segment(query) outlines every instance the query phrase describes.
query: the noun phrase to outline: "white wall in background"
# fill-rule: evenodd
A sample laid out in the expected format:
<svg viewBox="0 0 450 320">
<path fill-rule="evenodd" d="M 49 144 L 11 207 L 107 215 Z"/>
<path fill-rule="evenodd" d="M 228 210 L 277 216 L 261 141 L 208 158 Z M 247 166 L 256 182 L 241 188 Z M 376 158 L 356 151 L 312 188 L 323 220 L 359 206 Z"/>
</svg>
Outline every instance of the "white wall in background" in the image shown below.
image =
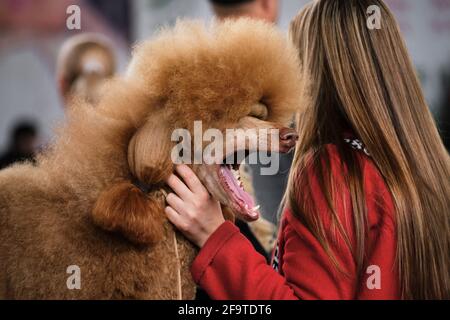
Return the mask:
<svg viewBox="0 0 450 320">
<path fill-rule="evenodd" d="M 35 50 L 35 46 L 31 44 L 18 43 L 11 40 L 11 47 L 3 47 L 0 51 L 0 150 L 6 147 L 9 140 L 9 133 L 12 126 L 20 119 L 30 119 L 36 122 L 40 129 L 41 138 L 43 143 L 47 142 L 53 135 L 53 128 L 59 120 L 63 120 L 63 111 L 59 97 L 56 88 L 56 81 L 54 75 L 50 72 L 45 59 L 41 52 Z"/>
</svg>

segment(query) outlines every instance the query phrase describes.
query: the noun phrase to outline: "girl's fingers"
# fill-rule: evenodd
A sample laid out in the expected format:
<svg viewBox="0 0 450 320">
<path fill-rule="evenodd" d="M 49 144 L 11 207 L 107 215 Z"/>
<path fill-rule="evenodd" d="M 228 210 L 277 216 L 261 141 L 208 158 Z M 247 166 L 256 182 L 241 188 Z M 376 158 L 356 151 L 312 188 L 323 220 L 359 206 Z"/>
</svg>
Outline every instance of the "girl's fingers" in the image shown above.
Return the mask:
<svg viewBox="0 0 450 320">
<path fill-rule="evenodd" d="M 167 204 L 173 208 L 177 213 L 179 215 L 184 213 L 185 206 L 183 200 L 181 200 L 178 196 L 173 193 L 169 193 L 166 199 Z"/>
<path fill-rule="evenodd" d="M 172 174 L 173 175 L 170 175 L 166 182 L 172 189 L 181 199 L 186 200 L 192 197 L 192 193 L 189 189 L 176 175 Z"/>
<path fill-rule="evenodd" d="M 178 214 L 172 207 L 168 206 L 167 206 L 164 211 L 165 211 L 166 215 L 170 222 L 174 224 L 177 228 L 180 228 L 184 226 L 184 222 L 183 217 Z"/>
<path fill-rule="evenodd" d="M 197 193 L 207 192 L 206 189 L 200 181 L 194 172 L 186 165 L 178 165 L 177 167 L 176 165 L 176 170 L 180 176 L 184 181 L 192 193 L 196 194 Z"/>
</svg>

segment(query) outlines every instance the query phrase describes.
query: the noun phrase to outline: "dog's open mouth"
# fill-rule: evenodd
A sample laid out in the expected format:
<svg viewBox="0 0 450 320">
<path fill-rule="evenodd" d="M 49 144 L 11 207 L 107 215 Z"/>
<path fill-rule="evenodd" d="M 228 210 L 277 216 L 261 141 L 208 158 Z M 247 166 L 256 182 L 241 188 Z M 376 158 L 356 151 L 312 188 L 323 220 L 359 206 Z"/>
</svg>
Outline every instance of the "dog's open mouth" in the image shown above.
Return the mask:
<svg viewBox="0 0 450 320">
<path fill-rule="evenodd" d="M 219 166 L 219 171 L 218 173 L 220 180 L 221 185 L 232 201 L 232 205 L 234 210 L 240 214 L 245 220 L 253 221 L 258 219 L 259 215 L 258 210 L 260 206 L 256 206 L 252 197 L 244 190 L 242 182 L 240 177 L 239 170 L 240 164 L 228 164 L 228 161 L 224 161 L 224 163 Z"/>
</svg>

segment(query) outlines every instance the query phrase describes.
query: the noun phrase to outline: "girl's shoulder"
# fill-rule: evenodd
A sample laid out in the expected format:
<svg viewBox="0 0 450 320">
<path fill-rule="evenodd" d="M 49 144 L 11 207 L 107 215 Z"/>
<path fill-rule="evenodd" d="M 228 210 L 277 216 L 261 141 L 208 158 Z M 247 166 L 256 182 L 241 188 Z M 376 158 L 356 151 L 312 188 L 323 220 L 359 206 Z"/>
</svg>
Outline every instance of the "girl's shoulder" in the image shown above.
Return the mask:
<svg viewBox="0 0 450 320">
<path fill-rule="evenodd" d="M 356 138 L 347 137 L 343 140 L 345 144 L 340 148 L 335 144 L 327 144 L 322 147 L 319 158 L 320 166 L 311 164 L 306 166 L 305 170 L 295 175 L 294 182 L 298 202 L 308 203 L 308 205 L 316 208 L 316 212 L 326 224 L 332 224 L 332 217 L 329 213 L 329 205 L 331 200 L 336 210 L 336 214 L 341 221 L 348 221 L 351 217 L 351 204 L 353 203 L 349 184 L 349 168 L 342 153 L 346 152 L 353 153 L 356 157 L 360 170 L 365 201 L 366 203 L 369 225 L 373 226 L 380 225 L 381 221 L 393 228 L 394 214 L 394 206 L 390 191 L 384 177 L 372 158 L 370 152 L 360 140 Z M 290 209 L 286 216 L 293 221 L 293 216 Z M 324 190 L 324 186 L 328 184 L 329 190 Z"/>
<path fill-rule="evenodd" d="M 351 137 L 342 139 L 345 142 L 343 150 L 339 151 L 337 144 L 327 144 L 322 148 L 327 152 L 329 161 L 329 169 L 331 169 L 332 177 L 338 180 L 345 180 L 345 176 L 349 174 L 348 165 L 341 153 L 344 152 L 349 153 L 353 153 L 356 157 L 364 182 L 365 188 L 376 185 L 381 191 L 385 192 L 388 190 L 387 185 L 383 177 L 381 172 L 371 156 L 370 152 L 366 147 L 362 141 L 357 138 L 349 138 Z M 323 174 L 316 171 L 317 169 L 310 166 L 308 169 L 312 175 Z M 324 158 L 320 159 L 324 164 Z M 323 170 L 328 170 L 325 166 Z"/>
</svg>

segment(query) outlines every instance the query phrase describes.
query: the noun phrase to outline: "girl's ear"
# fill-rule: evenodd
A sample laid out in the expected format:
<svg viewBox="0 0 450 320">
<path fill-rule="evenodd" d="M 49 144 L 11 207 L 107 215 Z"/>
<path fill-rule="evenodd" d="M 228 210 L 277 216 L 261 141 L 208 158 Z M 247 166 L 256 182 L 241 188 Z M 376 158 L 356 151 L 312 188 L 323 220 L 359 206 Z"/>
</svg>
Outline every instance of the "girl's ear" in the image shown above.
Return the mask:
<svg viewBox="0 0 450 320">
<path fill-rule="evenodd" d="M 143 125 L 132 138 L 128 147 L 128 161 L 130 172 L 136 182 L 122 181 L 102 192 L 97 200 L 92 213 L 92 217 L 95 224 L 108 231 L 118 232 L 134 243 L 149 245 L 154 244 L 163 238 L 164 232 L 164 221 L 166 220 L 164 212 L 165 204 L 165 198 L 160 190 L 165 180 L 173 172 L 173 165 L 170 157 L 171 149 L 171 132 L 166 126 L 167 122 L 159 117 L 154 117 Z"/>
</svg>

